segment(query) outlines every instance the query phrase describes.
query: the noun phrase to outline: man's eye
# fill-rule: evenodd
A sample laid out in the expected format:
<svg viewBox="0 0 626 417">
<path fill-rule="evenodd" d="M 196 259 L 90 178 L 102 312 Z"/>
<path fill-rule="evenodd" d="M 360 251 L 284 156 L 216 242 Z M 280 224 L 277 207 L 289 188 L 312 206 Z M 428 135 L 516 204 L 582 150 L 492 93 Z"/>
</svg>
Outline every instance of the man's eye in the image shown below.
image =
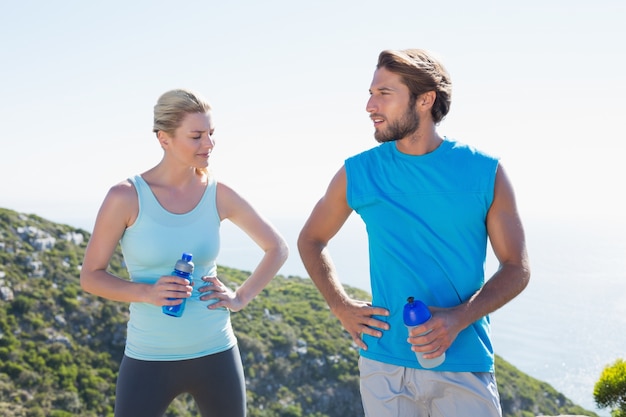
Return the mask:
<svg viewBox="0 0 626 417">
<path fill-rule="evenodd" d="M 200 135 L 198 136 L 191 137 L 193 138 L 191 139 L 198 140 L 202 138 L 202 136 Z"/>
</svg>

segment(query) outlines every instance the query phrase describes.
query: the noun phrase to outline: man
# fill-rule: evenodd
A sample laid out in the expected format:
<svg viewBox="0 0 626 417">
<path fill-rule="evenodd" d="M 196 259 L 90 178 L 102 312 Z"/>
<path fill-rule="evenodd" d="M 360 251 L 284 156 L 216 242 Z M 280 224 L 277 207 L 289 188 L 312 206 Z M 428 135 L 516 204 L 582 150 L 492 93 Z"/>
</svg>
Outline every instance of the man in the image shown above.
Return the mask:
<svg viewBox="0 0 626 417">
<path fill-rule="evenodd" d="M 325 194 L 314 208 L 299 236 L 298 246 L 304 265 L 333 312 L 360 348 L 361 395 L 366 416 L 488 417 L 502 415 L 494 373 L 494 355 L 490 339 L 489 314 L 506 304 L 526 288 L 530 273 L 523 228 L 517 209 L 512 185 L 498 160 L 473 148 L 439 135 L 436 127 L 450 109 L 451 81 L 443 65 L 426 51 L 412 49 L 400 51 L 382 51 L 371 84 L 367 110 L 375 128 L 375 138 L 381 145 L 347 159 L 331 181 Z M 351 299 L 344 291 L 327 248 L 328 242 L 340 229 L 352 212 L 356 211 L 365 223 L 368 233 L 372 303 Z M 409 295 L 426 302 L 433 318 L 409 332 L 403 323 L 403 308 Z M 499 262 L 499 268 L 487 281 L 483 275 L 488 239 Z M 440 366 L 428 370 L 420 367 L 415 352 L 425 352 L 424 359 L 447 355 Z"/>
</svg>

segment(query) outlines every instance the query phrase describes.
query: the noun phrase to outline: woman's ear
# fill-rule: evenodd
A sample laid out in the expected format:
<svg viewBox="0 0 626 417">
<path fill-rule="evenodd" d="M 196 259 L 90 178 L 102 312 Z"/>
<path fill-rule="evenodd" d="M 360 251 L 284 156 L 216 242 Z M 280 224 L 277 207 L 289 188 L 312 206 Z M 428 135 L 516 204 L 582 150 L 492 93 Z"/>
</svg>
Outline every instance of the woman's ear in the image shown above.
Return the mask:
<svg viewBox="0 0 626 417">
<path fill-rule="evenodd" d="M 157 130 L 157 138 L 162 148 L 164 149 L 168 146 L 169 142 L 170 139 L 168 134 L 163 131 L 159 130 L 158 132 Z"/>
</svg>

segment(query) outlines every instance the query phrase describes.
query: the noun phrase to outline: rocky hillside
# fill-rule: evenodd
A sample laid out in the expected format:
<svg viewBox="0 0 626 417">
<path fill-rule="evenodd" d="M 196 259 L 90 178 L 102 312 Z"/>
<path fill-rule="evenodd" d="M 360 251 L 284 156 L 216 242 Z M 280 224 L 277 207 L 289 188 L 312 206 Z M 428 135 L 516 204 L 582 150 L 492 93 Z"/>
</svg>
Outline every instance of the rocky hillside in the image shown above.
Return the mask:
<svg viewBox="0 0 626 417">
<path fill-rule="evenodd" d="M 127 305 L 107 301 L 82 292 L 79 285 L 80 265 L 89 233 L 71 226 L 53 223 L 34 215 L 27 215 L 0 208 L 0 415 L 8 417 L 33 417 L 112 416 L 116 375 L 124 344 Z M 357 350 L 308 278 L 278 276 L 244 311 L 232 314 L 233 324 L 238 337 L 245 368 L 250 417 L 339 417 L 363 415 L 358 389 Z M 521 373 L 502 358 L 497 357 L 497 374 L 505 417 L 569 414 L 592 416 L 596 415 L 579 407 L 547 384 Z M 168 411 L 167 417 L 198 416 L 190 397 L 180 396 Z M 218 272 L 224 282 L 234 286 L 247 278 L 248 272 L 220 266 Z M 114 273 L 126 276 L 119 250 L 110 265 Z M 367 299 L 368 294 L 353 288 L 347 290 Z"/>
</svg>

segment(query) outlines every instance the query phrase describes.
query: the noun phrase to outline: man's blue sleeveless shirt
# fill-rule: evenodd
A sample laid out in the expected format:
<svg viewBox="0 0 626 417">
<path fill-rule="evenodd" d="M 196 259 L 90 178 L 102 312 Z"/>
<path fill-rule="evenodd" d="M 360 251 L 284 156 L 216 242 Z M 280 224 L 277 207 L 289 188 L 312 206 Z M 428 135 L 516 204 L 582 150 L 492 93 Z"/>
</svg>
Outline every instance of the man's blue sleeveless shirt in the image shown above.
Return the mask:
<svg viewBox="0 0 626 417">
<path fill-rule="evenodd" d="M 384 307 L 390 311 L 390 316 L 380 318 L 389 323 L 390 329 L 380 338 L 364 335 L 363 339 L 369 349 L 361 351 L 361 355 L 370 359 L 405 367 L 421 368 L 407 341 L 408 334 L 402 318 L 403 307 L 410 295 L 430 306 L 450 308 L 466 301 L 483 285 L 487 243 L 486 216 L 492 202 L 498 160 L 470 147 L 445 138 L 442 144 L 433 152 L 419 156 L 404 154 L 397 150 L 396 142 L 388 142 L 345 160 L 347 178 L 347 199 L 349 206 L 360 215 L 366 226 L 369 244 L 370 276 L 374 306 Z M 446 361 L 434 370 L 461 372 L 493 372 L 494 358 L 490 335 L 489 317 L 484 317 L 463 330 L 446 353 Z"/>
<path fill-rule="evenodd" d="M 197 289 L 206 284 L 199 278 L 205 275 L 214 277 L 217 271 L 216 260 L 219 250 L 220 220 L 216 204 L 216 180 L 210 179 L 202 199 L 194 209 L 184 214 L 172 214 L 162 207 L 143 178 L 138 175 L 129 179 L 137 191 L 139 204 L 138 218 L 124 233 L 120 241 L 125 263 L 133 282 L 155 283 L 162 275 L 171 275 L 174 265 L 184 252 L 192 253 L 195 266 L 193 275 L 195 284 L 192 296 L 188 298 L 183 316 L 178 318 L 163 314 L 161 307 L 146 303 L 131 303 L 125 354 L 134 359 L 159 361 L 191 359 L 227 350 L 237 344 L 231 325 L 229 311 L 223 308 L 212 310 L 206 308 L 209 302 L 200 301 Z"/>
</svg>

